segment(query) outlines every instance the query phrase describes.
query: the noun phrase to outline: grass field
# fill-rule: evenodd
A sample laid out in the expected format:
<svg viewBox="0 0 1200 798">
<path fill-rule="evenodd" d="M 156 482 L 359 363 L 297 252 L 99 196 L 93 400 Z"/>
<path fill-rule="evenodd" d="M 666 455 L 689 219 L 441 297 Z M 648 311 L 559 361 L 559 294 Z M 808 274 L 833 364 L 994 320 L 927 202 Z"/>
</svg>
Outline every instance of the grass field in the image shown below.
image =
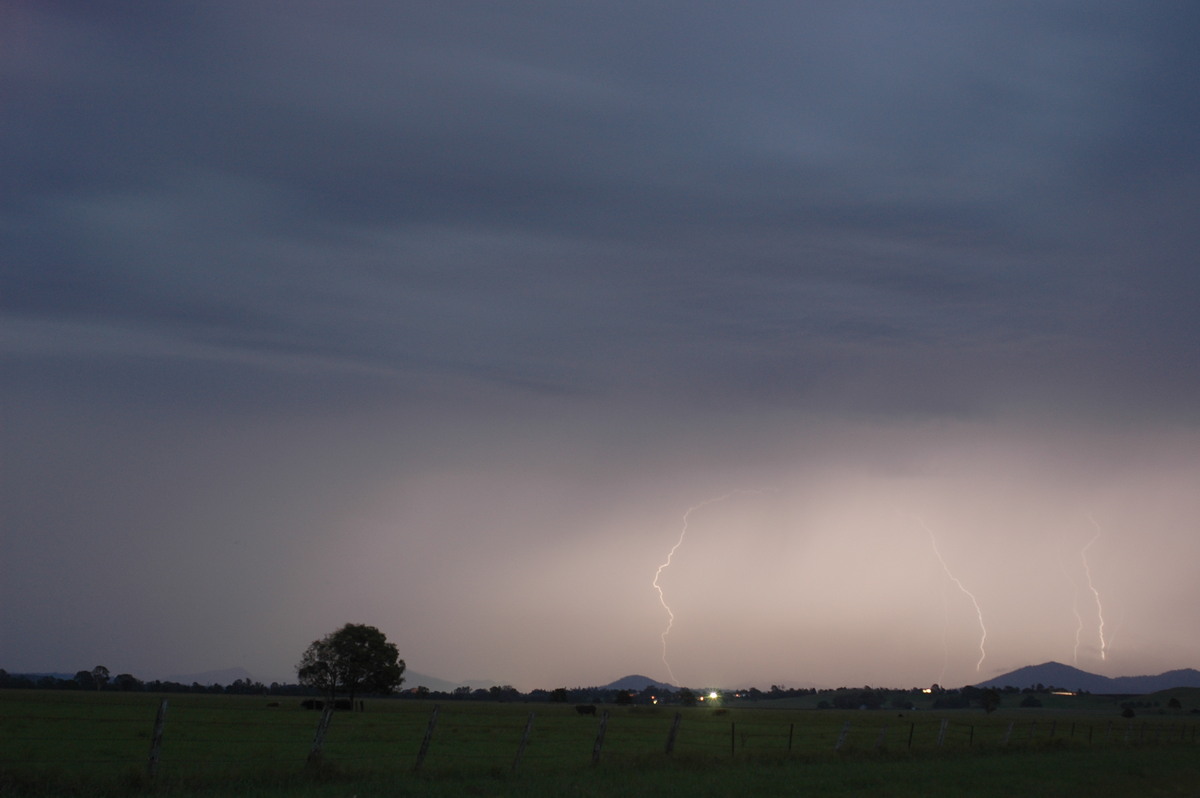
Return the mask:
<svg viewBox="0 0 1200 798">
<path fill-rule="evenodd" d="M 137 795 L 214 796 L 551 795 L 602 796 L 687 795 L 958 796 L 1200 796 L 1200 718 L 1178 712 L 1146 712 L 1132 719 L 1121 718 L 1110 706 L 1029 709 L 927 711 L 849 711 L 751 707 L 727 708 L 609 707 L 598 762 L 592 762 L 602 718 L 580 715 L 570 706 L 548 704 L 449 702 L 440 705 L 424 761 L 415 766 L 435 708 L 433 702 L 368 700 L 366 713 L 334 713 L 318 764 L 307 762 L 321 713 L 301 710 L 297 699 L 227 696 L 169 695 L 160 761 L 152 779 L 147 768 L 155 715 L 163 697 L 144 694 L 2 691 L 0 695 L 0 795 L 132 796 Z M 664 752 L 677 711 L 681 716 L 673 753 Z M 530 730 L 519 763 L 517 756 L 527 724 Z"/>
</svg>

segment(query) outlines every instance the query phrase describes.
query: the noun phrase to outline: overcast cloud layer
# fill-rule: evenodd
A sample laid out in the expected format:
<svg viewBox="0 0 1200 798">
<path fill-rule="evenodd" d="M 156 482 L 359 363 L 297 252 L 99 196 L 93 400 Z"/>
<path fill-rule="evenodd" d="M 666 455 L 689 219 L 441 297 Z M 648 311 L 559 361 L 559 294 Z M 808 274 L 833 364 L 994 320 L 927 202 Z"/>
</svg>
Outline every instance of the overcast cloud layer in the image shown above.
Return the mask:
<svg viewBox="0 0 1200 798">
<path fill-rule="evenodd" d="M 241 665 L 263 681 L 288 680 L 306 643 L 348 621 L 378 625 L 417 672 L 538 687 L 603 683 L 633 671 L 692 685 L 964 684 L 1050 658 L 1112 676 L 1200 666 L 1200 489 L 1200 157 L 1200 8 L 1191 2 L 653 3 L 295 3 L 107 4 L 17 1 L 0 6 L 0 342 L 3 354 L 0 524 L 0 666 L 14 672 L 106 667 L 146 677 Z"/>
</svg>

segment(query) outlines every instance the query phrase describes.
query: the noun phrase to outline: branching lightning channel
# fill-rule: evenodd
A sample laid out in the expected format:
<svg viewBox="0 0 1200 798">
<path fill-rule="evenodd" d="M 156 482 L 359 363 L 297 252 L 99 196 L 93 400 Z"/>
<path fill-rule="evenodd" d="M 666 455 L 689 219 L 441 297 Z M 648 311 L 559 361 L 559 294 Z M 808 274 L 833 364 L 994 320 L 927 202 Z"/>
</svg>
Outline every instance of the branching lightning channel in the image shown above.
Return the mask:
<svg viewBox="0 0 1200 798">
<path fill-rule="evenodd" d="M 1068 578 L 1072 588 L 1072 607 L 1077 623 L 1073 656 L 1073 665 L 1078 666 L 1078 656 L 1084 625 L 1084 621 L 1078 606 L 1078 589 L 1075 580 Z"/>
<path fill-rule="evenodd" d="M 1081 550 L 1081 559 L 1089 588 L 1093 594 L 1096 605 L 1099 626 L 1098 630 L 1100 646 L 1100 654 L 1102 662 L 1106 660 L 1107 645 L 1105 637 L 1105 624 L 1100 594 L 1093 582 L 1090 566 L 1087 556 L 1088 549 L 1096 542 L 1102 531 L 1098 523 L 1089 513 L 1088 518 L 1096 530 L 1095 534 Z"/>
<path fill-rule="evenodd" d="M 950 570 L 938 547 L 935 535 L 931 528 L 921 519 L 917 517 L 917 520 L 929 535 L 933 550 L 946 575 L 971 601 L 976 611 L 981 633 L 979 648 L 981 655 L 976 665 L 976 671 L 979 672 L 986 657 L 986 646 L 987 632 L 981 608 L 977 599 Z"/>
<path fill-rule="evenodd" d="M 942 606 L 943 614 L 942 637 L 943 659 L 942 665 L 938 680 L 938 684 L 944 684 L 949 662 L 949 645 L 948 636 L 949 614 L 949 602 L 945 582 L 943 582 L 942 593 Z"/>
<path fill-rule="evenodd" d="M 675 615 L 666 601 L 664 592 L 659 582 L 663 570 L 671 565 L 673 557 L 686 538 L 690 517 L 692 513 L 709 505 L 721 502 L 738 495 L 759 494 L 764 491 L 751 489 L 736 489 L 717 497 L 711 498 L 688 508 L 684 514 L 680 534 L 674 546 L 670 549 L 664 562 L 657 568 L 653 581 L 653 587 L 657 590 L 661 605 L 667 613 L 668 619 L 667 625 L 661 635 L 662 647 L 662 661 L 673 684 L 678 686 L 679 682 L 670 665 L 667 655 L 667 638 L 673 626 Z"/>
</svg>

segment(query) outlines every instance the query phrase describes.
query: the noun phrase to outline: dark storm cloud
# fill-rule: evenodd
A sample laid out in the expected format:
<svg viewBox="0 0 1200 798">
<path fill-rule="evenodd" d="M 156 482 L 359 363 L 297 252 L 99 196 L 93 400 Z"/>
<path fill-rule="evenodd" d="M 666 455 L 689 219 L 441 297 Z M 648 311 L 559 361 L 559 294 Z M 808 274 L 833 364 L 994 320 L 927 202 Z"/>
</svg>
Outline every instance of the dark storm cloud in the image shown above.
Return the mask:
<svg viewBox="0 0 1200 798">
<path fill-rule="evenodd" d="M 882 582 L 901 592 L 892 626 L 938 647 L 922 588 L 938 587 L 921 528 L 898 522 L 897 506 L 928 514 L 954 564 L 1003 561 L 992 576 L 967 571 L 994 620 L 1041 661 L 1076 630 L 1057 569 L 1095 532 L 1078 508 L 1094 509 L 1106 531 L 1094 550 L 1105 595 L 1125 605 L 1140 667 L 1186 666 L 1163 652 L 1195 613 L 1145 584 L 1189 599 L 1192 519 L 1200 291 L 1197 139 L 1200 12 L 1190 3 L 637 3 L 232 3 L 102 3 L 10 2 L 0 13 L 0 319 L 4 332 L 3 516 L 0 650 L 25 652 L 5 668 L 93 667 L 93 656 L 184 672 L 256 658 L 256 676 L 285 679 L 297 646 L 349 619 L 396 624 L 414 649 L 448 671 L 499 662 L 501 679 L 589 679 L 543 671 L 562 657 L 561 630 L 581 630 L 624 658 L 640 633 L 656 668 L 660 629 L 641 563 L 659 563 L 683 509 L 734 484 L 774 484 L 779 504 L 731 507 L 722 532 L 694 541 L 731 572 L 730 529 L 778 552 L 778 569 L 709 593 L 752 619 L 760 593 L 786 607 L 777 626 L 745 625 L 746 642 L 797 662 L 789 640 L 823 634 L 809 608 L 873 617 Z M 1000 575 L 1026 574 L 1030 556 L 1013 539 L 1066 552 L 1029 580 L 1033 625 Z M 827 563 L 861 561 L 861 551 L 889 552 L 848 600 Z M 583 561 L 614 577 L 600 596 L 572 576 Z M 880 640 L 879 631 L 833 620 L 840 639 Z M 511 647 L 511 617 L 528 619 L 529 647 Z M 795 674 L 766 660 L 756 672 L 776 681 Z M 580 655 L 621 668 L 577 640 Z M 146 571 L 161 604 L 140 593 Z"/>
<path fill-rule="evenodd" d="M 996 340 L 1018 335 L 1057 337 L 1058 328 L 1092 325 L 1138 276 L 1103 259 L 1111 222 L 1095 192 L 1136 193 L 1158 171 L 1161 180 L 1194 181 L 1194 104 L 1185 100 L 1193 13 L 1183 6 L 1158 8 L 929 5 L 918 12 L 839 5 L 763 5 L 733 10 L 668 5 L 619 14 L 598 6 L 483 11 L 452 4 L 349 12 L 321 7 L 207 6 L 180 15 L 152 9 L 118 19 L 69 4 L 48 15 L 25 9 L 26 62 L 15 56 L 6 206 L 16 278 L 5 302 L 21 314 L 111 319 L 221 346 L 296 349 L 403 370 L 420 361 L 397 337 L 453 369 L 510 370 L 517 379 L 589 380 L 566 363 L 587 347 L 592 381 L 611 381 L 630 348 L 645 350 L 658 369 L 692 371 L 688 348 L 712 349 L 715 383 L 805 366 L 832 342 L 890 357 L 911 344 L 919 367 L 948 344 L 974 346 L 986 361 Z M 1140 302 L 1172 305 L 1171 292 L 1142 288 Z"/>
</svg>

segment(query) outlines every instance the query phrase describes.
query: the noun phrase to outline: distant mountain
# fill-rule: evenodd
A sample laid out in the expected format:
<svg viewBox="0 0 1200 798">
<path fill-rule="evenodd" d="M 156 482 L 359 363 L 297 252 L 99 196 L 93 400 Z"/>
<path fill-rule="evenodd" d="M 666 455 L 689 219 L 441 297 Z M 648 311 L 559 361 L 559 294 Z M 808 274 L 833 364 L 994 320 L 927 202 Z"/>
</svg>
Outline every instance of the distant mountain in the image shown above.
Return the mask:
<svg viewBox="0 0 1200 798">
<path fill-rule="evenodd" d="M 424 687 L 434 692 L 441 692 L 450 693 L 455 689 L 468 683 L 450 681 L 407 670 L 403 674 L 404 680 L 400 689 L 407 690 L 419 687 Z"/>
<path fill-rule="evenodd" d="M 161 681 L 190 685 L 195 683 L 206 686 L 213 685 L 227 686 L 239 680 L 252 682 L 256 681 L 250 673 L 241 667 L 228 668 L 191 674 L 170 675 Z"/>
<path fill-rule="evenodd" d="M 1081 690 L 1097 693 L 1110 692 L 1111 679 L 1053 661 L 1034 666 L 1027 666 L 978 684 L 982 688 L 1001 688 L 1010 686 L 1020 688 L 1030 687 L 1039 684 L 1058 687 L 1070 690 Z"/>
<path fill-rule="evenodd" d="M 657 689 L 670 690 L 675 690 L 676 688 L 668 683 L 657 681 L 641 675 L 628 675 L 602 687 L 600 689 L 623 690 L 631 690 L 635 692 L 639 692 L 651 686 Z"/>
<path fill-rule="evenodd" d="M 1177 669 L 1154 676 L 1117 677 L 1112 680 L 1116 689 L 1112 692 L 1127 694 L 1145 694 L 1180 687 L 1200 687 L 1200 670 L 1192 669 Z"/>
<path fill-rule="evenodd" d="M 1112 678 L 1091 673 L 1056 662 L 1048 662 L 1040 665 L 1024 667 L 980 683 L 975 686 L 1001 688 L 1010 686 L 1020 688 L 1030 687 L 1039 684 L 1071 690 L 1081 690 L 1098 694 L 1117 694 L 1140 695 L 1178 687 L 1200 687 L 1200 671 L 1193 669 L 1175 670 L 1156 675 L 1121 677 Z"/>
</svg>

